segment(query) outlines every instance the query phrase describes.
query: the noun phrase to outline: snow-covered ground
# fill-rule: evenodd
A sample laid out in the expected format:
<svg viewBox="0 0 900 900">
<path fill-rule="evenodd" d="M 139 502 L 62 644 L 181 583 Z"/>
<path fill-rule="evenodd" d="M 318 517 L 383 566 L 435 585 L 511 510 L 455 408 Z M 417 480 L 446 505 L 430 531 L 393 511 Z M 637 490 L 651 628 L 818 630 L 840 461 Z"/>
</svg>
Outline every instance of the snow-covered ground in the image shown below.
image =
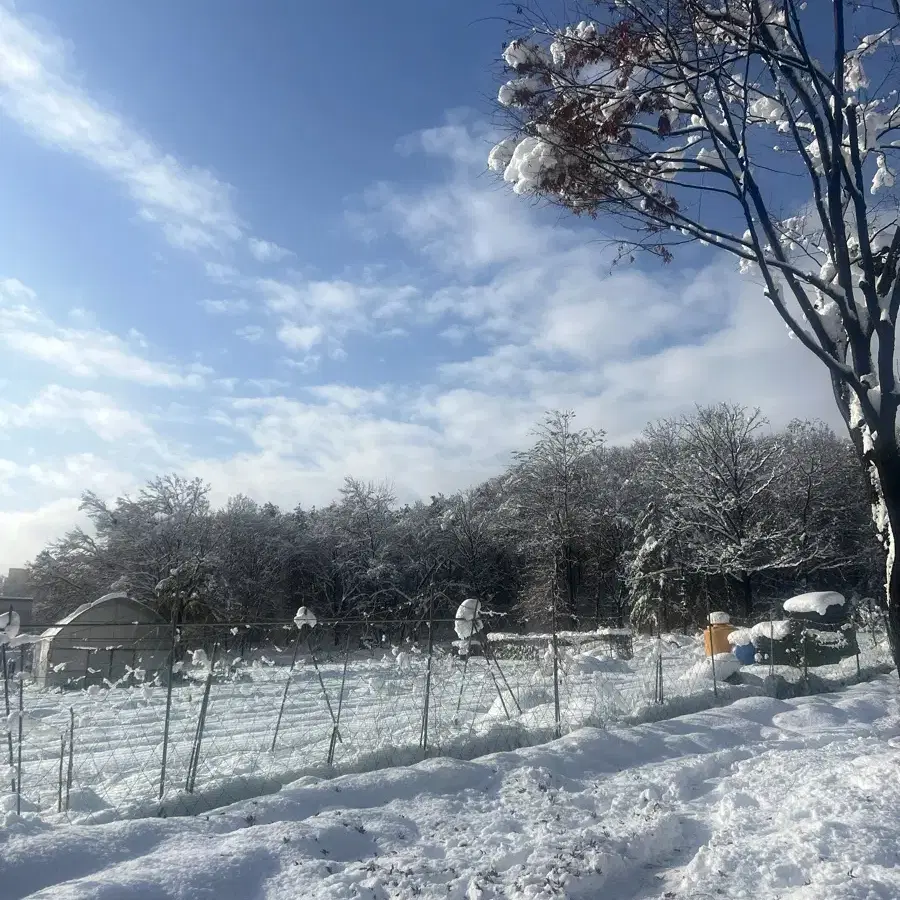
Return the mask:
<svg viewBox="0 0 900 900">
<path fill-rule="evenodd" d="M 891 674 L 837 693 L 784 701 L 766 697 L 750 697 L 717 709 L 632 727 L 582 730 L 547 745 L 486 756 L 470 762 L 434 758 L 413 766 L 323 780 L 307 777 L 267 797 L 239 803 L 203 816 L 55 826 L 28 820 L 13 820 L 0 835 L 0 894 L 7 900 L 30 897 L 58 900 L 257 900 L 389 900 L 414 897 L 459 900 L 586 898 L 705 900 L 724 897 L 776 900 L 896 900 L 900 895 L 900 709 L 896 677 Z"/>
<path fill-rule="evenodd" d="M 423 714 L 428 662 L 420 652 L 350 656 L 345 679 L 342 655 L 320 658 L 318 668 L 304 655 L 294 673 L 262 653 L 247 661 L 229 656 L 211 684 L 199 753 L 194 754 L 209 662 L 198 653 L 187 683 L 173 687 L 163 797 L 159 799 L 165 726 L 166 688 L 152 682 L 84 690 L 41 691 L 26 683 L 23 697 L 21 798 L 10 792 L 18 762 L 18 717 L 14 711 L 7 722 L 12 739 L 0 744 L 0 765 L 13 759 L 12 773 L 0 767 L 0 817 L 13 824 L 19 806 L 24 817 L 51 823 L 102 823 L 122 818 L 205 812 L 223 804 L 267 794 L 304 776 L 323 777 L 413 763 L 423 759 Z M 737 667 L 732 658 L 718 661 L 716 685 L 698 637 L 668 636 L 661 640 L 639 639 L 633 660 L 610 659 L 604 647 L 581 649 L 562 658 L 560 676 L 560 733 L 584 727 L 646 721 L 708 707 L 765 690 L 766 667 L 749 667 L 741 674 L 752 683 L 734 686 L 721 681 Z M 490 752 L 534 745 L 555 737 L 556 714 L 551 663 L 546 660 L 504 660 L 499 669 L 478 656 L 467 662 L 440 654 L 432 662 L 426 755 L 469 759 Z M 862 667 L 871 671 L 884 661 L 885 644 L 874 648 L 863 640 Z M 837 682 L 856 675 L 856 660 L 848 659 L 841 666 L 817 671 Z M 193 757 L 197 762 L 191 791 L 186 790 Z M 333 717 L 340 718 L 332 754 Z M 283 697 L 285 704 L 276 741 L 275 730 Z M 69 735 L 74 726 L 69 784 Z M 656 660 L 663 656 L 661 692 Z"/>
</svg>

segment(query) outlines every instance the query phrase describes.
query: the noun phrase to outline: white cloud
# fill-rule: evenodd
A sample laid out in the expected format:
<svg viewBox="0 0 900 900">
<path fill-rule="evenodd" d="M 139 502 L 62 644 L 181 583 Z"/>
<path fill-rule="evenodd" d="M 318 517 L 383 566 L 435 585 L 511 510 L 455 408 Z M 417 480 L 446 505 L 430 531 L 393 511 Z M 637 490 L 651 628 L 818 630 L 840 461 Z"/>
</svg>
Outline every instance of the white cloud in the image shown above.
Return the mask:
<svg viewBox="0 0 900 900">
<path fill-rule="evenodd" d="M 5 573 L 8 568 L 19 566 L 32 559 L 49 541 L 60 537 L 67 531 L 85 521 L 83 514 L 79 512 L 79 496 L 69 496 L 55 499 L 44 504 L 35 506 L 30 504 L 22 508 L 0 510 L 0 534 L 4 535 L 0 546 L 0 572 Z"/>
<path fill-rule="evenodd" d="M 48 464 L 30 464 L 22 468 L 22 474 L 41 487 L 49 488 L 56 492 L 70 493 L 90 490 L 95 491 L 103 496 L 112 497 L 132 489 L 136 486 L 137 480 L 133 473 L 124 472 L 111 465 L 108 461 L 91 453 L 79 453 Z M 67 523 L 64 530 L 71 528 L 73 524 Z"/>
<path fill-rule="evenodd" d="M 292 255 L 291 252 L 272 242 L 251 237 L 248 240 L 248 247 L 251 254 L 259 263 L 272 263 L 280 261 L 288 256 Z"/>
<path fill-rule="evenodd" d="M 41 142 L 80 157 L 123 185 L 145 219 L 160 226 L 170 244 L 193 251 L 222 247 L 241 238 L 241 224 L 231 205 L 231 188 L 205 169 L 187 166 L 138 133 L 124 119 L 95 100 L 79 85 L 77 76 L 71 71 L 63 43 L 53 37 L 29 26 L 8 7 L 0 5 L 0 110 Z"/>
<path fill-rule="evenodd" d="M 361 281 L 350 281 L 345 279 L 288 281 L 271 278 L 256 279 L 255 286 L 270 312 L 283 318 L 277 334 L 280 340 L 292 349 L 307 350 L 327 338 L 333 344 L 332 355 L 342 353 L 339 344 L 349 332 L 383 334 L 397 329 L 389 322 L 408 313 L 419 296 L 419 289 L 411 284 L 391 281 L 390 277 L 380 284 L 371 273 L 364 273 Z"/>
<path fill-rule="evenodd" d="M 105 441 L 111 442 L 130 437 L 150 437 L 153 431 L 138 414 L 120 406 L 109 395 L 94 391 L 82 391 L 55 385 L 48 385 L 26 404 L 0 403 L 0 421 L 6 428 L 27 427 L 52 427 L 64 430 L 76 424 L 86 427 Z"/>
<path fill-rule="evenodd" d="M 208 261 L 204 263 L 204 269 L 208 277 L 216 281 L 223 283 L 228 283 L 240 277 L 240 271 L 232 265 L 216 262 L 212 262 Z"/>
<path fill-rule="evenodd" d="M 277 329 L 277 338 L 291 350 L 308 351 L 323 339 L 323 330 L 319 325 L 299 326 L 290 322 L 285 322 Z"/>
<path fill-rule="evenodd" d="M 79 510 L 80 496 L 84 490 L 93 490 L 109 500 L 133 490 L 142 479 L 90 453 L 82 453 L 47 462 L 20 465 L 16 474 L 19 478 L 28 480 L 34 490 L 4 498 L 0 513 L 0 573 L 31 560 L 52 541 L 58 539 L 77 526 L 87 527 L 89 523 L 84 513 Z"/>
<path fill-rule="evenodd" d="M 289 383 L 280 379 L 268 378 L 254 378 L 246 380 L 247 385 L 266 394 L 274 393 L 275 391 L 282 390 L 289 387 Z"/>
<path fill-rule="evenodd" d="M 255 325 L 248 325 L 235 330 L 234 334 L 239 337 L 249 342 L 259 342 L 263 337 L 265 332 L 261 326 Z"/>
<path fill-rule="evenodd" d="M 0 344 L 13 353 L 40 361 L 79 377 L 94 378 L 104 376 L 160 387 L 200 387 L 210 370 L 195 366 L 185 369 L 169 363 L 150 360 L 138 352 L 140 341 L 129 342 L 110 332 L 101 329 L 73 328 L 60 326 L 34 306 L 35 293 L 17 281 L 8 279 L 0 283 Z"/>
<path fill-rule="evenodd" d="M 381 389 L 366 389 L 349 385 L 335 384 L 324 384 L 307 388 L 310 394 L 327 402 L 346 409 L 367 411 L 376 406 L 380 406 L 386 403 L 387 399 L 385 391 Z"/>
<path fill-rule="evenodd" d="M 201 304 L 205 311 L 214 315 L 238 315 L 248 312 L 250 308 L 246 300 L 242 298 L 237 298 L 233 299 L 204 299 Z"/>
<path fill-rule="evenodd" d="M 217 429 L 210 441 L 155 459 L 212 482 L 216 503 L 239 491 L 287 507 L 332 501 L 345 475 L 394 479 L 402 501 L 463 487 L 499 471 L 548 408 L 575 408 L 580 425 L 603 428 L 614 443 L 632 440 L 649 421 L 689 410 L 694 404 L 727 400 L 761 406 L 777 427 L 795 416 L 821 417 L 839 426 L 825 371 L 787 333 L 758 288 L 720 259 L 687 272 L 677 266 L 610 271 L 590 232 L 565 228 L 472 175 L 481 169 L 481 137 L 453 124 L 406 144 L 407 152 L 446 153 L 451 164 L 448 179 L 417 192 L 386 186 L 371 194 L 366 219 L 405 238 L 422 268 L 418 275 L 381 269 L 314 280 L 296 275 L 248 280 L 240 286 L 260 296 L 279 340 L 299 356 L 281 360 L 283 379 L 271 377 L 272 370 L 223 372 L 215 385 L 238 396 L 218 396 L 211 412 L 182 409 L 180 422 L 203 421 Z M 208 367 L 152 363 L 133 344 L 95 328 L 61 329 L 37 311 L 33 294 L 23 284 L 0 284 L 0 343 L 11 346 L 6 334 L 41 334 L 62 344 L 30 352 L 77 375 L 119 375 L 160 387 L 210 383 Z M 378 367 L 377 355 L 405 351 L 398 345 L 370 345 L 367 374 L 341 383 L 311 384 L 315 367 L 341 354 L 340 340 L 351 332 L 370 338 L 405 329 L 425 343 L 409 346 L 410 368 Z M 89 482 L 112 468 L 96 460 L 96 466 L 10 459 L 0 475 L 9 487 L 25 477 L 61 494 L 67 489 L 66 471 L 82 471 Z M 115 404 L 81 391 L 79 398 L 51 397 L 45 408 L 66 405 L 71 422 L 101 429 L 110 422 L 122 441 L 143 441 L 141 416 L 88 420 L 87 406 L 110 410 Z M 15 519 L 29 535 L 54 536 L 58 521 L 36 500 Z M 263 326 L 253 323 L 233 332 L 251 343 L 265 337 Z M 175 419 L 168 409 L 151 419 L 159 430 Z M 301 387 L 288 397 L 293 374 L 302 372 Z M 30 552 L 9 559 L 18 564 L 40 546 L 32 539 Z M 390 384 L 390 373 L 402 372 L 405 382 Z M 129 360 L 103 356 L 117 349 Z M 70 506 L 65 528 L 75 520 Z"/>
</svg>

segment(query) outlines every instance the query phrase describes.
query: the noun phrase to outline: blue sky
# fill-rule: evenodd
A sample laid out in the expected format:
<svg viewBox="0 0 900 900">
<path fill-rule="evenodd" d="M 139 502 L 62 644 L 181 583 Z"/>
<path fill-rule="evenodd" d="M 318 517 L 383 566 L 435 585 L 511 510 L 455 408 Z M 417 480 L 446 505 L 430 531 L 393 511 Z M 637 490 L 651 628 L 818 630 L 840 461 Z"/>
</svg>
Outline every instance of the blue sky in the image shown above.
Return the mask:
<svg viewBox="0 0 900 900">
<path fill-rule="evenodd" d="M 78 520 L 78 496 L 86 488 L 113 497 L 167 470 L 207 478 L 218 502 L 237 491 L 284 506 L 325 504 L 346 476 L 393 480 L 401 500 L 466 486 L 498 471 L 547 408 L 574 407 L 582 424 L 603 428 L 612 441 L 631 439 L 651 420 L 721 398 L 761 405 L 776 425 L 796 415 L 834 418 L 824 375 L 792 342 L 753 284 L 739 278 L 728 261 L 682 256 L 675 266 L 611 270 L 589 227 L 512 197 L 486 173 L 498 55 L 506 32 L 483 3 L 416 2 L 347 0 L 339 10 L 285 0 L 76 4 L 55 0 L 0 1 L 0 566 L 20 564 Z"/>
</svg>

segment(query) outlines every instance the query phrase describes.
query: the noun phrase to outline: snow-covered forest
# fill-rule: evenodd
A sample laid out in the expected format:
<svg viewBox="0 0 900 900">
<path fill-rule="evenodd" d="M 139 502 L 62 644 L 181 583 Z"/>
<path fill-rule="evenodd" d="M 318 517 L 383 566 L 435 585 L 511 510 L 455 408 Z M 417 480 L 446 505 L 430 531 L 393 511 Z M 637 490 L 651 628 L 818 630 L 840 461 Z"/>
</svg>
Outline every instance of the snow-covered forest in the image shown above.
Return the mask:
<svg viewBox="0 0 900 900">
<path fill-rule="evenodd" d="M 535 428 L 533 445 L 514 454 L 507 469 L 484 483 L 455 494 L 407 504 L 398 503 L 391 486 L 347 478 L 336 501 L 322 508 L 283 509 L 239 495 L 217 510 L 209 502 L 209 485 L 173 475 L 157 478 L 135 494 L 109 502 L 87 492 L 82 504 L 94 528 L 73 530 L 39 554 L 30 567 L 38 593 L 37 619 L 45 623 L 113 589 L 123 591 L 180 620 L 243 622 L 290 618 L 302 604 L 329 618 L 423 619 L 432 603 L 435 617 L 449 617 L 464 596 L 482 596 L 494 610 L 509 613 L 508 627 L 545 625 L 555 600 L 561 626 L 587 627 L 599 622 L 669 629 L 702 620 L 709 604 L 742 617 L 768 611 L 770 603 L 800 589 L 837 588 L 849 594 L 883 596 L 883 557 L 872 526 L 863 476 L 850 443 L 820 423 L 797 421 L 774 431 L 759 411 L 723 404 L 649 426 L 641 438 L 626 447 L 606 444 L 602 433 L 580 427 L 572 412 L 553 412 Z"/>
</svg>

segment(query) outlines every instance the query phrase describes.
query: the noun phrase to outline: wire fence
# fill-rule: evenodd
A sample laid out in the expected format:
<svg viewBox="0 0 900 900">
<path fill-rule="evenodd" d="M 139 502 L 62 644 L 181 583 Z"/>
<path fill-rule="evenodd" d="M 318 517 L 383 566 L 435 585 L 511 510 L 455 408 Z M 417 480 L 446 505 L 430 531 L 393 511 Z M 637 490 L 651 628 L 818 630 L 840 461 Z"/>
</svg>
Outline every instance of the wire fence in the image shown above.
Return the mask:
<svg viewBox="0 0 900 900">
<path fill-rule="evenodd" d="M 103 624 L 73 634 L 37 626 L 1 646 L 6 729 L 0 729 L 0 812 L 56 822 L 104 822 L 119 818 L 194 814 L 272 791 L 304 777 L 322 778 L 415 762 L 438 754 L 462 759 L 539 743 L 581 728 L 650 720 L 695 710 L 753 693 L 789 693 L 811 688 L 809 670 L 764 659 L 737 672 L 724 656 L 706 657 L 701 635 L 634 635 L 617 628 L 550 635 L 475 634 L 470 641 L 453 640 L 453 622 L 343 621 L 298 629 L 293 622 L 175 626 Z M 891 657 L 883 631 L 875 626 L 859 629 L 859 654 L 815 670 L 816 690 L 887 669 Z"/>
</svg>

